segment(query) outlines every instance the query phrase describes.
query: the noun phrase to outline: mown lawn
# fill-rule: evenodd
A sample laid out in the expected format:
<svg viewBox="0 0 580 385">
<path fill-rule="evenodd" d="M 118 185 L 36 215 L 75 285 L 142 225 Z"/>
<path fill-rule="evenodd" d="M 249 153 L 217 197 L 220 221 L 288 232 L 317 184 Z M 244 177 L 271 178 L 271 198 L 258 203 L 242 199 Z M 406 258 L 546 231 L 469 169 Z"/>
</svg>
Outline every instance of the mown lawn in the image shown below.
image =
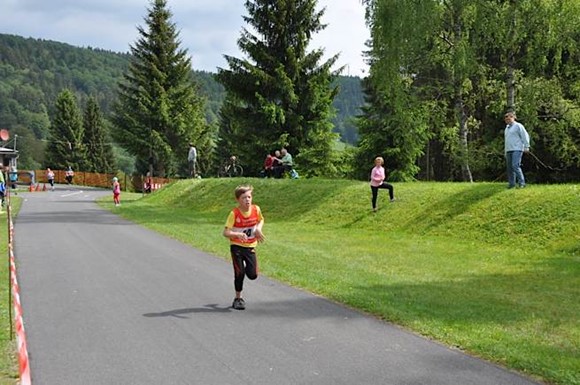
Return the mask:
<svg viewBox="0 0 580 385">
<path fill-rule="evenodd" d="M 228 243 L 220 234 L 227 214 L 234 204 L 233 189 L 238 183 L 247 182 L 255 186 L 254 201 L 261 206 L 266 218 L 265 232 L 268 240 L 259 248 L 262 273 L 374 315 L 456 348 L 554 384 L 580 384 L 580 330 L 578 322 L 580 311 L 580 190 L 578 185 L 530 186 L 526 189 L 506 190 L 504 183 L 395 183 L 396 202 L 388 203 L 387 194 L 381 195 L 377 214 L 370 211 L 370 192 L 366 182 L 318 180 L 209 179 L 179 182 L 148 197 L 126 195 L 123 206 L 115 209 L 107 199 L 101 204 L 134 221 L 228 260 Z"/>
<path fill-rule="evenodd" d="M 554 384 L 580 384 L 580 328 L 578 323 L 580 288 L 580 186 L 574 185 L 530 186 L 526 189 L 506 190 L 503 183 L 395 183 L 396 203 L 388 203 L 387 194 L 381 190 L 378 213 L 370 211 L 370 190 L 365 182 L 334 180 L 205 179 L 181 181 L 150 195 L 122 193 L 122 207 L 114 207 L 110 197 L 103 199 L 101 205 L 127 218 L 228 260 L 228 242 L 220 235 L 227 215 L 234 205 L 233 188 L 245 181 L 255 186 L 254 201 L 262 207 L 266 220 L 264 230 L 268 240 L 258 250 L 262 273 L 392 322 L 448 345 Z"/>
</svg>

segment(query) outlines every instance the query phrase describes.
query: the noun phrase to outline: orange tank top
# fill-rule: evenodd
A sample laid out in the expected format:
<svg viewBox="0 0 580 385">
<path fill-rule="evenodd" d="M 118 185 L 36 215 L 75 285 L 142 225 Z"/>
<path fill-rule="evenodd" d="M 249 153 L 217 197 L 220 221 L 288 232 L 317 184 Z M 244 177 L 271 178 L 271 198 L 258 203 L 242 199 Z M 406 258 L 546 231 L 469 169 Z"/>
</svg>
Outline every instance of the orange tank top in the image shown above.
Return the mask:
<svg viewBox="0 0 580 385">
<path fill-rule="evenodd" d="M 232 239 L 230 243 L 246 247 L 255 247 L 257 243 L 255 232 L 257 224 L 262 220 L 261 211 L 256 205 L 251 205 L 249 216 L 245 216 L 237 207 L 232 210 L 234 218 L 234 221 L 232 229 L 234 231 L 244 232 L 248 237 L 246 241 L 243 241 L 239 239 Z"/>
</svg>

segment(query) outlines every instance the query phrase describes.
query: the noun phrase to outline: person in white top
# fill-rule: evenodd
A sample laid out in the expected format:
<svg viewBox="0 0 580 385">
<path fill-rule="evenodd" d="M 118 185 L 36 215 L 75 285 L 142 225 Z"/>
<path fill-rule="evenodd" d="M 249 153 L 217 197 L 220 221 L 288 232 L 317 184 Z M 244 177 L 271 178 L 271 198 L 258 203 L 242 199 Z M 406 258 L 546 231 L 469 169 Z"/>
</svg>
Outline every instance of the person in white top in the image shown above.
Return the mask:
<svg viewBox="0 0 580 385">
<path fill-rule="evenodd" d="M 55 175 L 53 171 L 49 168 L 47 168 L 46 173 L 47 180 L 51 187 L 51 190 L 54 191 L 54 181 Z"/>
<path fill-rule="evenodd" d="M 197 154 L 197 150 L 193 143 L 190 143 L 189 147 L 188 158 L 189 173 L 189 177 L 193 178 L 197 176 L 196 164 Z"/>
</svg>

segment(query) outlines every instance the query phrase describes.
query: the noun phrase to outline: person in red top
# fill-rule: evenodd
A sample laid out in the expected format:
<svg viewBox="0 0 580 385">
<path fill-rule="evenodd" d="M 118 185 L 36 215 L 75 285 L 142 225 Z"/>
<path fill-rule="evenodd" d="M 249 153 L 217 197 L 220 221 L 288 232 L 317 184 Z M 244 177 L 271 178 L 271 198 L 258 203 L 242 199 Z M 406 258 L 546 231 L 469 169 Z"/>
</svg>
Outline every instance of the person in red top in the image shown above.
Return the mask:
<svg viewBox="0 0 580 385">
<path fill-rule="evenodd" d="M 252 204 L 253 187 L 249 185 L 241 185 L 236 188 L 234 193 L 238 204 L 230 213 L 226 221 L 225 227 L 223 231 L 223 235 L 230 240 L 230 248 L 234 271 L 234 275 L 235 297 L 232 306 L 234 309 L 241 310 L 245 309 L 245 302 L 241 295 L 243 288 L 244 279 L 246 276 L 251 280 L 257 279 L 258 273 L 258 264 L 255 249 L 258 243 L 266 240 L 262 231 L 264 220 L 259 206 Z"/>
<path fill-rule="evenodd" d="M 114 177 L 113 180 L 113 198 L 115 206 L 120 206 L 120 199 L 121 189 L 120 184 L 117 177 Z"/>
<path fill-rule="evenodd" d="M 270 153 L 268 153 L 264 161 L 264 165 L 263 174 L 265 178 L 271 178 L 273 175 L 273 170 L 274 156 Z"/>
</svg>

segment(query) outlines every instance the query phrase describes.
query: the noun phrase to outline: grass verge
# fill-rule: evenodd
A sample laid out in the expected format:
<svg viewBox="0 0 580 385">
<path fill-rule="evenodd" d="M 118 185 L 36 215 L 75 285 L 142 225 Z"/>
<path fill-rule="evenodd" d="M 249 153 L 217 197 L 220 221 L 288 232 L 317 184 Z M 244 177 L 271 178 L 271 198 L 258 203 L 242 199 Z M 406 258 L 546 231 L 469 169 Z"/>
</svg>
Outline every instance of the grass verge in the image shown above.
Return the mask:
<svg viewBox="0 0 580 385">
<path fill-rule="evenodd" d="M 11 335 L 11 324 L 10 315 L 14 316 L 14 312 L 10 307 L 12 303 L 10 296 L 9 256 L 8 249 L 8 224 L 6 210 L 3 208 L 0 214 L 0 225 L 4 230 L 0 232 L 0 251 L 5 257 L 4 263 L 0 263 L 0 275 L 3 279 L 4 283 L 0 287 L 0 385 L 12 385 L 17 384 L 19 375 L 17 358 L 16 353 L 16 340 L 13 329 Z M 13 216 L 19 210 L 21 203 L 21 199 L 12 196 L 11 203 Z"/>
<path fill-rule="evenodd" d="M 369 313 L 459 349 L 554 384 L 580 384 L 579 363 L 580 332 L 578 323 L 580 288 L 580 188 L 576 185 L 530 186 L 526 189 L 506 190 L 502 183 L 395 183 L 396 203 L 389 204 L 385 194 L 380 195 L 379 212 L 370 211 L 370 192 L 367 183 L 352 181 L 319 180 L 207 179 L 181 181 L 143 198 L 138 194 L 124 194 L 122 207 L 114 207 L 109 196 L 99 204 L 131 220 L 228 260 L 228 242 L 220 235 L 227 215 L 234 205 L 233 190 L 238 183 L 249 182 L 255 186 L 254 202 L 261 206 L 266 219 L 265 232 L 268 240 L 258 248 L 262 273 Z"/>
</svg>

